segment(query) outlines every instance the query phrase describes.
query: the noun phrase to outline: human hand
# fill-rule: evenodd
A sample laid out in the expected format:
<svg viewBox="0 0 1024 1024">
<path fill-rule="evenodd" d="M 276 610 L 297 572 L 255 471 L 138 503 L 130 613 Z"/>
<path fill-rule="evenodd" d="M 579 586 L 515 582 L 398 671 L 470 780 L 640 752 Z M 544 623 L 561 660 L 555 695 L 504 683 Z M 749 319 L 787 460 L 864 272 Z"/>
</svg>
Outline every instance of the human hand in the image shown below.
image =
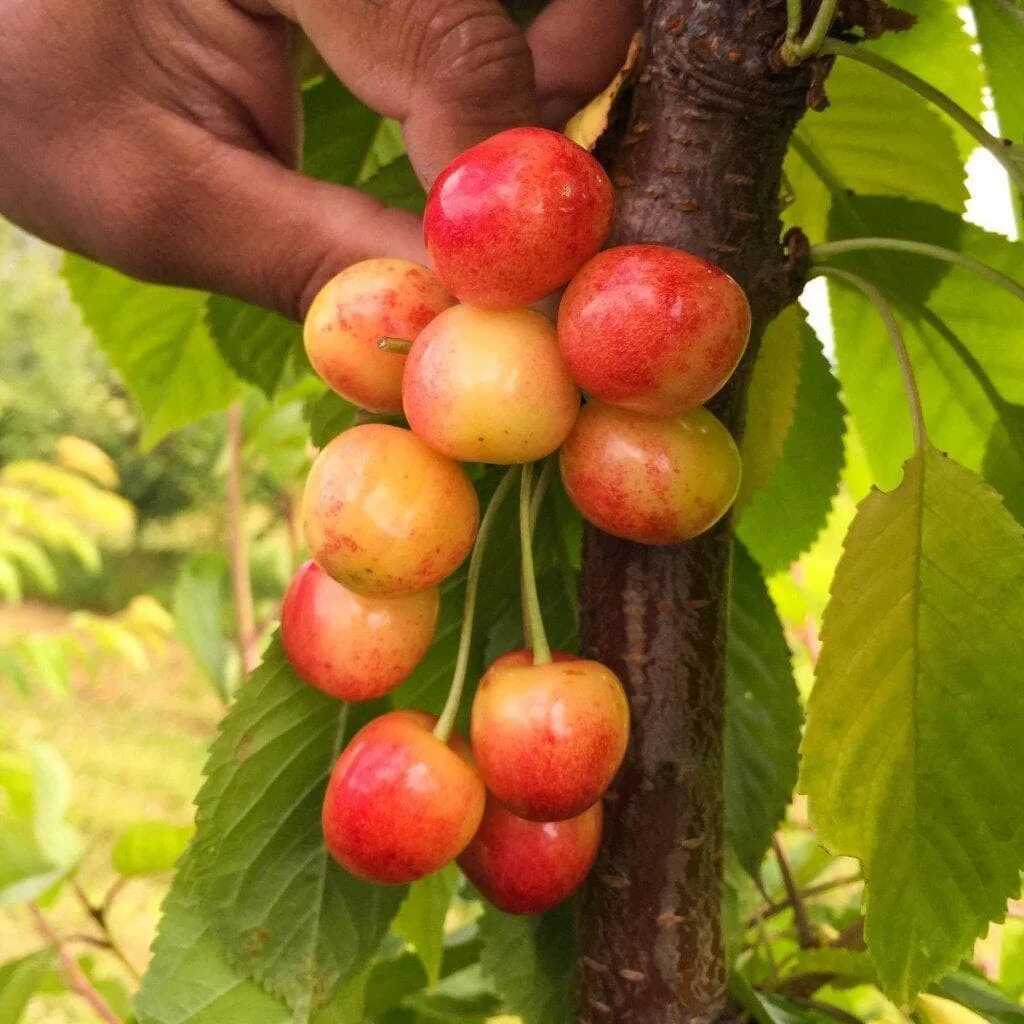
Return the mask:
<svg viewBox="0 0 1024 1024">
<path fill-rule="evenodd" d="M 293 22 L 298 25 L 345 84 L 372 109 L 402 122 L 411 163 L 426 186 L 452 157 L 481 139 L 512 125 L 538 122 L 556 126 L 612 78 L 639 19 L 639 0 L 553 0 L 524 35 L 495 0 L 89 0 L 0 0 L 0 137 L 0 212 L 40 237 L 145 279 L 220 291 L 300 317 L 325 279 L 355 260 L 384 255 L 424 260 L 419 218 L 384 207 L 366 194 L 308 178 L 295 171 L 301 138 L 301 109 L 289 58 Z"/>
</svg>

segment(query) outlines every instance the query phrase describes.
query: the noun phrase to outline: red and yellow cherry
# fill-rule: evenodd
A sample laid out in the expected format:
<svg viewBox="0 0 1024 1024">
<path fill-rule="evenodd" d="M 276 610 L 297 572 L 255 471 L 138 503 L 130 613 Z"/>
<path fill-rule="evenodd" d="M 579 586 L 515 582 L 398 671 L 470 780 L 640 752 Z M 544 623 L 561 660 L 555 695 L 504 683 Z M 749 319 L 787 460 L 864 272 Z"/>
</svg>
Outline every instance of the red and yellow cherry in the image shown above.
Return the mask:
<svg viewBox="0 0 1024 1024">
<path fill-rule="evenodd" d="M 609 534 L 646 544 L 665 545 L 685 541 L 707 530 L 725 514 L 735 498 L 741 477 L 741 460 L 735 442 L 720 421 L 702 407 L 676 417 L 654 417 L 594 401 L 586 405 L 560 453 L 562 479 L 571 500 L 584 518 Z"/>
<path fill-rule="evenodd" d="M 424 237 L 433 266 L 444 285 L 463 302 L 486 309 L 510 309 L 535 302 L 564 284 L 600 247 L 610 230 L 613 213 L 613 195 L 610 181 L 598 162 L 585 150 L 561 134 L 534 126 L 506 130 L 465 151 L 443 170 L 429 193 L 424 214 Z"/>
<path fill-rule="evenodd" d="M 626 750 L 629 728 L 629 707 L 620 682 L 608 668 L 595 661 L 575 659 L 544 664 L 503 664 L 490 667 L 480 682 L 471 710 L 471 739 L 474 758 L 490 792 L 515 815 L 535 821 L 565 820 L 580 814 L 598 800 L 616 774 Z"/>
<path fill-rule="evenodd" d="M 491 311 L 458 304 L 436 317 L 415 340 L 407 358 L 403 386 L 404 411 L 413 431 L 434 449 L 456 460 L 505 464 L 536 461 L 557 449 L 569 432 L 580 409 L 580 396 L 559 355 L 554 327 L 544 315 L 528 309 Z"/>
<path fill-rule="evenodd" d="M 364 596 L 387 597 L 428 589 L 450 575 L 472 549 L 479 521 L 479 501 L 469 478 L 458 464 L 436 452 L 408 430 L 385 424 L 362 424 L 344 432 L 327 444 L 316 458 L 306 481 L 303 509 L 305 535 L 313 558 L 330 576 L 349 589 Z"/>
<path fill-rule="evenodd" d="M 345 702 L 375 699 L 393 690 L 411 674 L 427 652 L 434 636 L 439 608 L 439 592 L 436 587 L 388 598 L 371 598 L 354 593 L 329 577 L 312 559 L 299 568 L 286 591 L 281 614 L 281 638 L 286 655 L 295 672 L 314 687 Z"/>
<path fill-rule="evenodd" d="M 576 383 L 588 394 L 604 402 L 655 415 L 675 415 L 703 404 L 722 387 L 739 362 L 749 337 L 751 317 L 748 301 L 741 287 L 724 271 L 697 256 L 659 245 L 632 245 L 608 249 L 591 259 L 570 283 L 558 310 L 558 338 L 563 357 Z"/>
<path fill-rule="evenodd" d="M 303 333 L 305 348 L 314 370 L 331 389 L 358 406 L 377 413 L 402 413 L 401 386 L 405 355 L 381 350 L 377 342 L 386 337 L 411 340 L 436 316 L 455 302 L 434 274 L 425 267 L 402 259 L 372 259 L 354 264 L 324 284 L 306 314 Z"/>
<path fill-rule="evenodd" d="M 566 820 L 551 822 L 530 821 L 517 816 L 489 796 L 479 830 L 458 860 L 459 866 L 484 897 L 501 910 L 515 914 L 537 914 L 558 905 L 580 886 L 592 867 L 600 843 L 603 813 L 601 803 L 597 802 L 581 814 Z"/>
<path fill-rule="evenodd" d="M 531 649 L 523 648 L 509 651 L 501 655 L 493 661 L 489 667 L 491 669 L 506 665 L 519 666 L 534 665 L 534 655 Z M 580 660 L 578 656 L 570 653 L 552 650 L 551 657 L 554 662 L 563 662 Z"/>
<path fill-rule="evenodd" d="M 420 712 L 402 710 L 384 714 L 360 730 L 342 753 L 333 770 L 326 791 L 322 815 L 323 832 L 328 851 L 349 873 L 376 883 L 405 883 L 427 876 L 451 862 L 465 849 L 479 826 L 485 805 L 485 790 L 464 743 L 448 745 L 433 735 L 434 717 Z"/>
</svg>

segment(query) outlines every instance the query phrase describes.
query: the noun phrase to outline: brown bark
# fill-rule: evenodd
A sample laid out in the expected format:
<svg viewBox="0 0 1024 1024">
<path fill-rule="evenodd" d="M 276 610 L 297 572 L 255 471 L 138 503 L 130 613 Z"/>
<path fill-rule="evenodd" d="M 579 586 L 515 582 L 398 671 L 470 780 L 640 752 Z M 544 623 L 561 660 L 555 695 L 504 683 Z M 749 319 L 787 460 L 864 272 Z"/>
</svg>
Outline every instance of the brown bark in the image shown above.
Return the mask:
<svg viewBox="0 0 1024 1024">
<path fill-rule="evenodd" d="M 581 589 L 583 650 L 620 673 L 629 694 L 634 718 L 627 760 L 607 801 L 603 849 L 581 904 L 576 1020 L 582 1024 L 704 1024 L 720 1017 L 726 1005 L 721 909 L 724 810 L 723 737 L 725 706 L 724 649 L 730 549 L 730 524 L 676 548 L 648 548 L 615 539 L 592 529 L 586 533 Z M 608 163 L 619 195 L 614 243 L 657 242 L 692 251 L 721 264 L 748 291 L 754 320 L 751 344 L 740 368 L 711 407 L 737 435 L 742 429 L 743 401 L 753 356 L 765 325 L 793 296 L 797 272 L 783 253 L 778 208 L 782 162 L 790 134 L 807 105 L 813 69 L 780 70 L 772 65 L 771 52 L 786 30 L 782 0 L 650 0 L 646 12 L 644 57 L 628 114 Z"/>
</svg>

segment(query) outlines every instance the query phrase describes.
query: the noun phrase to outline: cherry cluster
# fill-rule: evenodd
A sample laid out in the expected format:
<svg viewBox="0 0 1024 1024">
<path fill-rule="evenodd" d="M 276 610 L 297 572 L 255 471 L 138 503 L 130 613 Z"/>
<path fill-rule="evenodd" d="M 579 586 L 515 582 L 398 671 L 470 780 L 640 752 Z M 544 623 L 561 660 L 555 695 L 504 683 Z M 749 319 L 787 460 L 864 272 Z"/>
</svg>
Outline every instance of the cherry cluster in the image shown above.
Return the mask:
<svg viewBox="0 0 1024 1024">
<path fill-rule="evenodd" d="M 629 245 L 598 251 L 611 231 L 612 185 L 594 157 L 559 133 L 524 127 L 499 134 L 461 155 L 441 174 L 428 197 L 423 226 L 433 270 L 400 259 L 373 259 L 348 268 L 326 284 L 310 307 L 303 336 L 313 368 L 334 391 L 385 422 L 361 422 L 323 447 L 309 474 L 302 514 L 312 559 L 296 573 L 283 603 L 282 640 L 291 665 L 311 685 L 347 702 L 380 698 L 408 678 L 432 644 L 439 611 L 439 584 L 469 557 L 466 614 L 451 693 L 440 719 L 415 710 L 390 711 L 364 726 L 340 755 L 328 784 L 322 819 L 327 849 L 347 871 L 375 882 L 402 883 L 426 876 L 455 859 L 485 897 L 509 912 L 535 913 L 559 903 L 582 883 L 596 856 L 602 824 L 601 798 L 622 762 L 628 740 L 629 708 L 621 683 L 604 664 L 549 650 L 543 627 L 530 545 L 541 489 L 533 485 L 532 464 L 558 452 L 564 488 L 583 516 L 606 532 L 647 544 L 675 544 L 706 530 L 725 514 L 737 491 L 741 460 L 725 427 L 702 406 L 731 375 L 746 345 L 751 320 L 746 297 L 730 276 L 700 258 L 658 245 Z M 452 730 L 464 681 L 482 551 L 491 523 L 518 474 L 526 649 L 506 653 L 487 669 L 472 701 L 469 743 Z M 481 518 L 477 493 L 462 462 L 511 465 Z M 529 307 L 568 283 L 555 324 Z"/>
</svg>

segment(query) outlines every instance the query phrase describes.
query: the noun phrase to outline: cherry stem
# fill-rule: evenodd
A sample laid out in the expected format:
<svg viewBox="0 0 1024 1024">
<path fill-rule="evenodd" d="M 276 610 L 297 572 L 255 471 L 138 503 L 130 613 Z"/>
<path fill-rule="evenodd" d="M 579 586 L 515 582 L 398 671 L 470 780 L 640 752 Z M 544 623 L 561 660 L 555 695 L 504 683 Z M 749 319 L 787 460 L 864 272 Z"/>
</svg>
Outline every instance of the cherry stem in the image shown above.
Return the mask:
<svg viewBox="0 0 1024 1024">
<path fill-rule="evenodd" d="M 787 21 L 786 42 L 796 42 L 803 18 L 803 13 L 802 0 L 787 0 Z"/>
<path fill-rule="evenodd" d="M 527 624 L 534 665 L 550 664 L 552 657 L 544 627 L 537 586 L 533 552 L 531 508 L 533 465 L 529 463 L 523 466 L 520 484 L 519 519 L 522 563 L 522 586 L 524 602 L 524 620 Z"/>
<path fill-rule="evenodd" d="M 946 94 L 898 64 L 860 45 L 833 38 L 825 40 L 819 51 L 823 54 L 839 55 L 874 68 L 914 91 L 943 111 L 1001 163 L 1016 187 L 1024 192 L 1024 162 L 1019 149 L 1008 140 L 996 137 L 986 130 L 981 123 Z"/>
<path fill-rule="evenodd" d="M 810 254 L 813 264 L 832 256 L 861 251 L 891 251 L 919 255 L 958 266 L 970 271 L 1006 290 L 1017 299 L 1024 301 L 1024 286 L 1008 275 L 981 261 L 941 246 L 905 239 L 881 237 L 858 237 L 827 242 L 812 246 Z"/>
<path fill-rule="evenodd" d="M 533 491 L 530 508 L 530 527 L 531 539 L 535 533 L 541 507 L 544 499 L 550 487 L 556 466 L 556 456 L 552 456 L 545 460 Z"/>
<path fill-rule="evenodd" d="M 787 29 L 786 38 L 781 48 L 780 54 L 783 62 L 789 66 L 794 66 L 813 56 L 820 50 L 835 17 L 839 0 L 822 0 L 806 36 L 802 40 L 798 38 L 803 15 L 800 0 L 791 0 L 787 4 Z"/>
<path fill-rule="evenodd" d="M 531 542 L 535 532 L 541 506 L 552 479 L 555 466 L 555 457 L 551 456 L 546 460 L 533 491 L 530 506 L 530 532 Z M 527 601 L 525 575 L 522 569 L 521 561 L 520 586 L 521 605 L 523 610 L 523 627 L 524 643 L 527 648 L 532 649 L 533 645 L 533 632 L 529 618 L 526 614 Z"/>
<path fill-rule="evenodd" d="M 514 465 L 507 471 L 493 494 L 483 515 L 468 566 L 462 622 L 457 653 L 451 686 L 444 708 L 433 731 L 436 737 L 446 744 L 450 737 L 458 711 L 467 673 L 473 630 L 476 602 L 485 547 L 499 510 L 510 491 L 520 468 Z"/>
<path fill-rule="evenodd" d="M 394 337 L 384 336 L 377 341 L 377 347 L 382 351 L 394 354 L 407 354 L 410 350 L 412 346 L 412 342 L 408 340 Z"/>
<path fill-rule="evenodd" d="M 827 265 L 820 265 L 812 268 L 810 276 L 829 276 L 859 290 L 875 307 L 888 333 L 899 363 L 912 420 L 916 451 L 922 451 L 927 441 L 927 432 L 920 395 L 909 354 L 897 320 L 887 299 L 876 287 L 864 278 L 839 268 Z"/>
</svg>

